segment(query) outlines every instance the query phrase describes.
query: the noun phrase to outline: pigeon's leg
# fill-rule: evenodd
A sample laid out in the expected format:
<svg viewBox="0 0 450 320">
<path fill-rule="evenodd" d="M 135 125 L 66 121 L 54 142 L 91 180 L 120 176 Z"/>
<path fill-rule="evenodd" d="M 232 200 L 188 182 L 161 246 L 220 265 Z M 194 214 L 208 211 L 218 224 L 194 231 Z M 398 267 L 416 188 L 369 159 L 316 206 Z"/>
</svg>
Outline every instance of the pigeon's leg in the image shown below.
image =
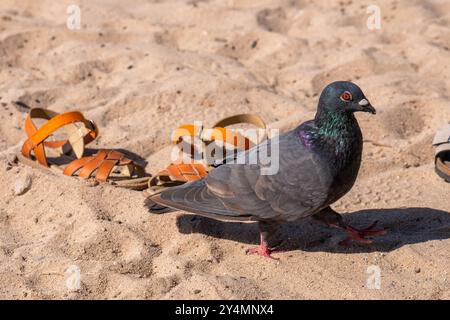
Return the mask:
<svg viewBox="0 0 450 320">
<path fill-rule="evenodd" d="M 327 207 L 318 213 L 312 216 L 316 219 L 327 224 L 332 227 L 336 227 L 345 230 L 347 234 L 347 238 L 340 242 L 341 245 L 349 245 L 350 241 L 354 240 L 360 243 L 367 244 L 372 243 L 372 240 L 365 238 L 371 236 L 380 236 L 386 234 L 386 230 L 375 227 L 378 221 L 376 221 L 368 227 L 363 229 L 357 229 L 345 223 L 341 215 L 334 211 L 331 207 Z"/>
<path fill-rule="evenodd" d="M 277 252 L 274 248 L 269 245 L 279 226 L 278 223 L 272 222 L 259 221 L 258 223 L 260 234 L 260 245 L 257 247 L 249 249 L 248 248 L 246 252 L 250 254 L 255 254 L 263 256 L 267 258 L 278 260 L 278 259 L 271 256 L 272 253 Z"/>
</svg>

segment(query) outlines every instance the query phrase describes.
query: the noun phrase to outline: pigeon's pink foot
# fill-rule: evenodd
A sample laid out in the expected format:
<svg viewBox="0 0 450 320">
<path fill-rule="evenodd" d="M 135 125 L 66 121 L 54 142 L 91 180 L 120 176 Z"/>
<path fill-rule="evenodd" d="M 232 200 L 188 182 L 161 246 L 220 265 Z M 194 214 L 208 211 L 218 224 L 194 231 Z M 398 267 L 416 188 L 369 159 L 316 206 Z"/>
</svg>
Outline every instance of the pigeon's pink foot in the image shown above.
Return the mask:
<svg viewBox="0 0 450 320">
<path fill-rule="evenodd" d="M 376 225 L 378 221 L 375 221 L 372 225 L 364 229 L 357 229 L 350 226 L 346 226 L 345 230 L 347 233 L 347 238 L 340 242 L 339 244 L 342 245 L 348 246 L 352 240 L 356 241 L 363 244 L 369 244 L 373 242 L 372 240 L 365 238 L 368 237 L 380 236 L 387 233 L 387 231 L 381 228 L 376 228 Z"/>
<path fill-rule="evenodd" d="M 272 256 L 271 254 L 277 252 L 277 250 L 274 250 L 268 247 L 266 242 L 261 242 L 261 243 L 258 247 L 247 249 L 246 252 L 248 254 L 254 254 L 262 256 L 268 258 L 276 260 L 280 260 L 279 259 Z"/>
</svg>

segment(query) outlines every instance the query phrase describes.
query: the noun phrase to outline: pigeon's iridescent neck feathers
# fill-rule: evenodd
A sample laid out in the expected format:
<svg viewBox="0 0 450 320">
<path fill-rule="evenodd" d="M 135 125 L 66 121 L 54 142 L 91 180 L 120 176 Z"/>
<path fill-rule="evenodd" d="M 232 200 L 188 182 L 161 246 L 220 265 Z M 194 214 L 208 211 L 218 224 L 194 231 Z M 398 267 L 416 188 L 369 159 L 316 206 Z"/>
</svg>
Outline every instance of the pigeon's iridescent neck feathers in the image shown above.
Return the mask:
<svg viewBox="0 0 450 320">
<path fill-rule="evenodd" d="M 335 162 L 337 166 L 342 168 L 353 157 L 361 153 L 362 149 L 362 134 L 356 119 L 352 113 L 343 113 L 322 111 L 318 112 L 314 120 L 307 121 L 300 125 L 296 130 L 302 142 L 307 149 L 327 157 L 331 161 Z"/>
</svg>

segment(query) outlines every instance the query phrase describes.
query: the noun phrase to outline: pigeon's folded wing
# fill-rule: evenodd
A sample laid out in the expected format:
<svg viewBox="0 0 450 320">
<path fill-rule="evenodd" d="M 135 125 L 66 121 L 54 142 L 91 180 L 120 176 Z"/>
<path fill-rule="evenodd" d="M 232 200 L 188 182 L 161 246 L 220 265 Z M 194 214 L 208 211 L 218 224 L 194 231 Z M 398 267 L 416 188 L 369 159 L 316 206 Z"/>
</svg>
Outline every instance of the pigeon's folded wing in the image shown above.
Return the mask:
<svg viewBox="0 0 450 320">
<path fill-rule="evenodd" d="M 227 164 L 214 169 L 205 179 L 169 189 L 161 193 L 154 201 L 175 208 L 207 215 L 222 216 L 237 219 L 264 220 L 294 220 L 311 214 L 326 202 L 330 181 L 327 177 L 327 169 L 318 160 L 317 156 L 305 148 L 295 133 L 291 132 L 272 140 L 267 141 L 239 156 L 238 162 L 244 162 L 244 156 L 247 164 Z M 264 175 L 262 169 L 267 169 L 272 166 L 274 172 L 266 171 Z M 261 158 L 270 159 L 270 163 L 261 162 Z"/>
</svg>

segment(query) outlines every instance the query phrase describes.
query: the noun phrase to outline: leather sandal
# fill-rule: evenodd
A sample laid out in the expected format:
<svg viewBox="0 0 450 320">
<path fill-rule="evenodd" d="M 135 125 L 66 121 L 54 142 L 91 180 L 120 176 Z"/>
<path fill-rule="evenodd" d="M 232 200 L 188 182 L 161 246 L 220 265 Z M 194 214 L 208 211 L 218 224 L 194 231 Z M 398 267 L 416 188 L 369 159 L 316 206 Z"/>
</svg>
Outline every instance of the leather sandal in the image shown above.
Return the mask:
<svg viewBox="0 0 450 320">
<path fill-rule="evenodd" d="M 225 118 L 216 123 L 211 129 L 204 129 L 203 127 L 192 124 L 182 125 L 175 130 L 172 136 L 172 143 L 178 147 L 179 151 L 178 160 L 156 174 L 149 181 L 149 188 L 145 191 L 149 194 L 154 194 L 167 188 L 183 184 L 187 182 L 198 180 L 207 176 L 207 174 L 217 166 L 224 163 L 229 159 L 226 155 L 236 156 L 239 151 L 246 150 L 261 142 L 267 138 L 266 124 L 260 117 L 252 114 L 240 114 Z M 261 129 L 256 134 L 251 137 L 246 135 L 238 129 L 230 129 L 225 127 L 239 124 L 249 124 Z M 223 153 L 219 155 L 213 152 L 222 149 Z"/>
<path fill-rule="evenodd" d="M 440 129 L 435 136 L 433 140 L 433 145 L 435 149 L 435 170 L 437 174 L 447 182 L 450 182 L 450 124 L 447 125 Z"/>
<path fill-rule="evenodd" d="M 94 154 L 87 154 L 85 146 L 98 137 L 98 128 L 93 121 L 85 119 L 82 113 L 76 111 L 60 114 L 46 109 L 32 108 L 25 121 L 25 128 L 28 138 L 24 143 L 18 157 L 21 162 L 30 166 L 41 168 L 69 176 L 76 176 L 83 179 L 93 178 L 97 182 L 107 182 L 116 186 L 137 190 L 147 189 L 149 176 L 145 172 L 144 168 L 126 157 L 123 153 L 115 150 L 101 149 Z M 60 140 L 52 140 L 57 134 L 58 128 L 69 138 Z M 47 120 L 39 129 L 32 120 L 41 119 Z"/>
<path fill-rule="evenodd" d="M 164 169 L 159 172 L 149 180 L 149 188 L 147 192 L 152 194 L 167 188 L 183 184 L 187 182 L 194 181 L 206 177 L 211 168 L 206 166 L 202 163 L 181 163 L 177 164 L 173 163 Z"/>
</svg>

